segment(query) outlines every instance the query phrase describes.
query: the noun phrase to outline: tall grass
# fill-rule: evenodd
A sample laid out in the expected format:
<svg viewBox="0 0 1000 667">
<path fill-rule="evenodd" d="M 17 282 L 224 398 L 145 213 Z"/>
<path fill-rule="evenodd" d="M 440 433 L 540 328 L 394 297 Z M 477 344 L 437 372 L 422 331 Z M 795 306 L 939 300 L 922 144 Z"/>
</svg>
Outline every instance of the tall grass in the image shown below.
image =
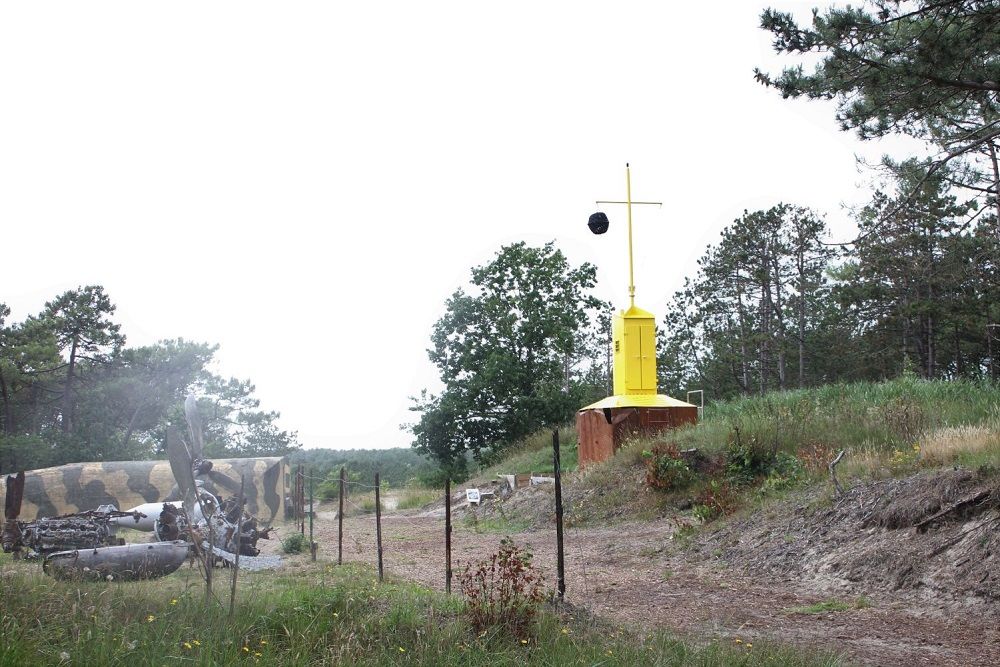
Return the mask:
<svg viewBox="0 0 1000 667">
<path fill-rule="evenodd" d="M 767 444 L 775 449 L 794 452 L 804 447 L 819 445 L 834 449 L 846 448 L 874 452 L 887 452 L 909 449 L 927 434 L 939 429 L 977 425 L 1000 421 L 1000 386 L 969 381 L 927 381 L 905 376 L 896 380 L 879 383 L 834 384 L 816 388 L 778 392 L 720 402 L 706 406 L 704 419 L 699 425 L 677 431 L 672 438 L 681 446 L 704 447 L 708 451 L 722 449 L 738 432 L 740 437 Z"/>
<path fill-rule="evenodd" d="M 541 474 L 553 474 L 554 468 L 552 442 L 552 429 L 547 429 L 532 434 L 503 452 L 501 460 L 487 465 L 478 472 L 477 477 L 492 479 L 498 474 L 532 473 Z M 578 466 L 577 434 L 574 426 L 563 426 L 559 428 L 561 469 L 565 472 L 575 471 Z"/>
<path fill-rule="evenodd" d="M 108 584 L 57 582 L 41 574 L 36 564 L 7 564 L 0 566 L 0 665 L 123 665 L 182 664 L 205 665 L 429 665 L 442 666 L 547 664 L 552 665 L 834 665 L 836 660 L 756 641 L 752 650 L 722 640 L 699 645 L 684 643 L 662 633 L 639 635 L 545 611 L 524 643 L 499 631 L 473 632 L 464 619 L 462 600 L 397 581 L 379 585 L 370 567 L 309 565 L 296 572 L 245 574 L 232 620 L 217 602 L 205 602 L 200 582 L 179 573 L 158 581 Z"/>
</svg>

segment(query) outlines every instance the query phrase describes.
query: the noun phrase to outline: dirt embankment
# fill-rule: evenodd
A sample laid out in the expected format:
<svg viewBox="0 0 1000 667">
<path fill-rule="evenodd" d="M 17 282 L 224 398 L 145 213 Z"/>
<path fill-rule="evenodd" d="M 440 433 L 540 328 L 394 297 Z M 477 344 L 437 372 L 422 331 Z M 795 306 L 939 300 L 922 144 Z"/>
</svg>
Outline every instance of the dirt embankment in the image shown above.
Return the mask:
<svg viewBox="0 0 1000 667">
<path fill-rule="evenodd" d="M 881 480 L 855 486 L 839 497 L 826 502 L 816 491 L 731 522 L 697 540 L 691 552 L 696 559 L 712 554 L 746 573 L 793 581 L 825 591 L 847 595 L 864 595 L 881 591 L 897 592 L 942 615 L 970 612 L 1000 617 L 1000 477 L 971 471 L 952 469 L 918 474 L 907 478 Z"/>
</svg>

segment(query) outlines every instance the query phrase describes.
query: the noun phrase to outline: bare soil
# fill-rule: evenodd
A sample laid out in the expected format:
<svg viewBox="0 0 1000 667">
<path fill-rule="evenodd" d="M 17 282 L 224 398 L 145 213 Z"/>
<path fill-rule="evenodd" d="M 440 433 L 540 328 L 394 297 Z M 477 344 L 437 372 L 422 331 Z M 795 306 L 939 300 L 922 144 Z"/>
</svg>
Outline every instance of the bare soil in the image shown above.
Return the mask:
<svg viewBox="0 0 1000 667">
<path fill-rule="evenodd" d="M 1000 601 L 998 563 L 1000 517 L 993 496 L 944 515 L 919 529 L 914 527 L 993 483 L 962 470 L 873 483 L 853 488 L 840 499 L 824 503 L 820 489 L 806 492 L 683 540 L 673 538 L 678 525 L 672 518 L 566 529 L 566 600 L 631 631 L 660 627 L 691 638 L 751 641 L 762 638 L 841 654 L 848 662 L 878 665 L 1000 665 Z M 383 516 L 384 563 L 387 573 L 444 590 L 444 518 L 439 508 L 426 511 L 386 512 Z M 503 534 L 476 532 L 465 517 L 470 510 L 456 510 L 453 535 L 454 591 L 463 565 L 494 553 Z M 374 515 L 345 517 L 344 560 L 376 562 Z M 510 534 L 514 541 L 529 548 L 551 587 L 555 588 L 555 530 L 550 524 Z M 337 559 L 337 514 L 324 507 L 317 517 L 315 532 L 324 559 Z M 551 489 L 533 489 L 519 498 L 518 503 L 531 502 L 544 517 L 552 512 Z M 832 599 L 851 604 L 849 610 L 808 614 L 803 608 Z"/>
</svg>

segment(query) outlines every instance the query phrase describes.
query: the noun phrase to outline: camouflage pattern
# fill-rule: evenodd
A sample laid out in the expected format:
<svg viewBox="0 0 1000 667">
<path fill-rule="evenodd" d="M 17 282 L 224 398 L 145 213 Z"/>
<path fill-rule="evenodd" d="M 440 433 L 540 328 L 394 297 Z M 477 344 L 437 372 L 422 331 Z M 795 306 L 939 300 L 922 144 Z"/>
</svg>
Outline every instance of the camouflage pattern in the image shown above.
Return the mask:
<svg viewBox="0 0 1000 667">
<path fill-rule="evenodd" d="M 78 463 L 26 472 L 23 498 L 19 520 L 24 521 L 92 510 L 101 505 L 112 504 L 123 510 L 145 503 L 180 499 L 169 461 L 121 461 L 97 463 Z M 283 516 L 289 477 L 287 461 L 280 457 L 253 458 L 212 460 L 212 469 L 197 478 L 204 482 L 204 487 L 221 498 L 238 495 L 241 475 L 246 475 L 247 511 L 265 526 Z M 5 481 L 0 478 L 0 485 L 5 486 Z"/>
</svg>

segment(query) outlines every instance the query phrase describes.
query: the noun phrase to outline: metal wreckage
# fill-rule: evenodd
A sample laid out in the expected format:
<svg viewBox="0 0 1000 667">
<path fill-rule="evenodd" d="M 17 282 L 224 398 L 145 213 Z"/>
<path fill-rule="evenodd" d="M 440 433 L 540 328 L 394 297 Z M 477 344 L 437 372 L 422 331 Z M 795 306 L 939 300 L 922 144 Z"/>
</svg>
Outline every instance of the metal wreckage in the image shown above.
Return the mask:
<svg viewBox="0 0 1000 667">
<path fill-rule="evenodd" d="M 57 578 L 75 578 L 120 581 L 155 578 L 175 572 L 190 556 L 212 554 L 206 560 L 212 564 L 231 563 L 252 571 L 280 566 L 280 557 L 260 557 L 256 541 L 269 538 L 271 527 L 260 527 L 257 519 L 246 512 L 245 474 L 238 484 L 213 468 L 213 462 L 203 457 L 202 430 L 194 396 L 188 396 L 185 405 L 190 447 L 173 427 L 167 430 L 167 454 L 176 485 L 164 501 L 146 503 L 121 512 L 112 504 L 99 505 L 96 509 L 29 521 L 19 521 L 24 496 L 25 476 L 24 471 L 6 478 L 5 518 L 0 539 L 3 551 L 31 559 L 42 559 L 43 571 Z M 152 532 L 155 542 L 126 544 L 117 534 L 118 526 Z M 239 495 L 224 499 L 205 488 L 204 480 L 211 480 L 217 488 L 239 488 Z"/>
</svg>

